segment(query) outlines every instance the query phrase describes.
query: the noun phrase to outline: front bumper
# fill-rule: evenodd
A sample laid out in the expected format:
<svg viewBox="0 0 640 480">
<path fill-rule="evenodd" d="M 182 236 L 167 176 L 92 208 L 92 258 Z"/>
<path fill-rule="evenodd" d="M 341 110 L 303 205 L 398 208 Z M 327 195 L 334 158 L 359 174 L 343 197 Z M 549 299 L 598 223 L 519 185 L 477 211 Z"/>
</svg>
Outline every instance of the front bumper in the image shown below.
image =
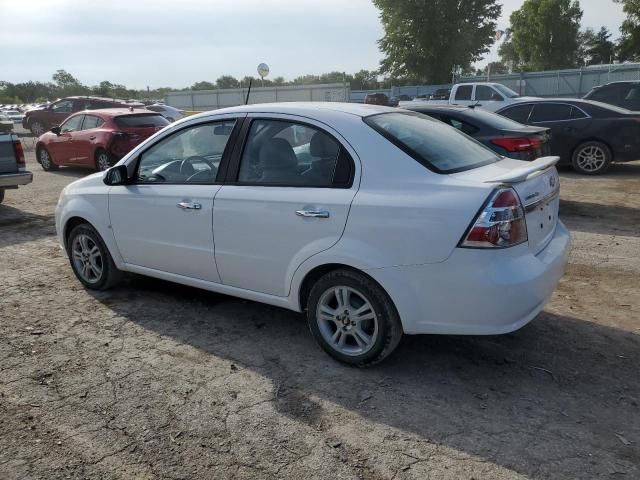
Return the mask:
<svg viewBox="0 0 640 480">
<path fill-rule="evenodd" d="M 21 172 L 17 173 L 0 173 L 0 188 L 15 187 L 30 184 L 33 180 L 33 174 L 30 172 Z"/>
<path fill-rule="evenodd" d="M 546 247 L 536 255 L 530 252 L 528 244 L 501 250 L 456 249 L 446 261 L 436 264 L 393 267 L 367 270 L 368 274 L 378 281 L 390 295 L 401 317 L 404 332 L 408 334 L 435 334 L 490 335 L 507 333 L 519 329 L 538 315 L 550 298 L 565 270 L 571 246 L 570 234 L 562 223 L 558 222 L 554 236 Z"/>
</svg>

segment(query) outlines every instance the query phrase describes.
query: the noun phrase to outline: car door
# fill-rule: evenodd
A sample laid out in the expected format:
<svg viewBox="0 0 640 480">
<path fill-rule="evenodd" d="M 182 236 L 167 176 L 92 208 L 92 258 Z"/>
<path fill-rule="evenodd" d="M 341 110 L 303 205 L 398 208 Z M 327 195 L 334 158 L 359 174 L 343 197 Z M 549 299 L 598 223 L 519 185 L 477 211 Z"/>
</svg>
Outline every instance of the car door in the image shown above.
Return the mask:
<svg viewBox="0 0 640 480">
<path fill-rule="evenodd" d="M 529 119 L 529 124 L 544 127 L 550 128 L 552 133 L 551 142 L 551 153 L 567 159 L 576 141 L 574 137 L 579 136 L 581 122 L 577 119 L 572 119 L 572 114 L 573 106 L 569 104 L 552 102 L 535 103 Z"/>
<path fill-rule="evenodd" d="M 220 187 L 217 177 L 220 165 L 237 132 L 239 119 L 238 114 L 223 116 L 218 120 L 187 126 L 164 137 L 141 153 L 137 160 L 135 176 L 131 184 L 112 187 L 109 192 L 109 207 L 110 219 L 119 252 L 127 264 L 196 279 L 219 283 L 219 276 L 215 265 L 212 220 L 214 198 Z"/>
<path fill-rule="evenodd" d="M 243 151 L 235 154 L 230 166 L 227 180 L 216 196 L 214 208 L 214 224 L 216 261 L 222 282 L 226 285 L 282 297 L 288 295 L 293 274 L 306 259 L 333 246 L 340 238 L 345 227 L 350 206 L 356 192 L 358 174 L 355 152 L 345 147 L 346 142 L 334 131 L 322 124 L 306 119 L 284 115 L 256 115 L 248 117 L 245 129 L 247 133 Z"/>
<path fill-rule="evenodd" d="M 75 156 L 74 163 L 90 166 L 95 166 L 93 144 L 96 138 L 96 130 L 104 124 L 104 120 L 97 116 L 86 114 L 84 118 L 81 130 L 78 131 L 73 134 L 73 149 Z"/>
<path fill-rule="evenodd" d="M 454 97 L 451 103 L 455 105 L 469 106 L 470 104 L 474 103 L 472 99 L 474 86 L 472 85 L 462 85 L 457 87 L 454 93 Z"/>
<path fill-rule="evenodd" d="M 81 128 L 84 115 L 75 115 L 62 123 L 60 126 L 60 134 L 52 138 L 51 142 L 47 146 L 47 150 L 57 164 L 62 165 L 66 165 L 73 164 L 78 156 L 75 150 L 74 143 L 74 136 Z"/>
<path fill-rule="evenodd" d="M 486 85 L 477 85 L 475 89 L 474 100 L 483 108 L 490 111 L 496 111 L 501 108 L 505 103 L 503 96 L 498 91 L 491 87 Z"/>
</svg>

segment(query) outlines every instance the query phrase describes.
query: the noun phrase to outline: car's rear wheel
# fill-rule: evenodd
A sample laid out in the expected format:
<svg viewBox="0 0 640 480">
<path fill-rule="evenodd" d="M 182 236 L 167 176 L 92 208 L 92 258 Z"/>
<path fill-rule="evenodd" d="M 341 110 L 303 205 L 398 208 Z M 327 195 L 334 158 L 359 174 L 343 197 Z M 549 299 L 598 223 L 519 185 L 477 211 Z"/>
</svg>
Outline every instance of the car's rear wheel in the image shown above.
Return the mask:
<svg viewBox="0 0 640 480">
<path fill-rule="evenodd" d="M 73 228 L 67 239 L 67 251 L 71 265 L 75 275 L 85 287 L 95 290 L 105 290 L 116 285 L 122 279 L 122 272 L 117 269 L 107 248 L 97 231 L 89 224 L 83 223 Z"/>
<path fill-rule="evenodd" d="M 102 171 L 108 170 L 112 165 L 111 157 L 108 152 L 103 149 L 96 150 L 95 158 L 95 162 L 97 170 Z"/>
<path fill-rule="evenodd" d="M 349 270 L 336 270 L 325 275 L 312 287 L 307 304 L 307 318 L 309 327 L 314 337 L 325 351 L 334 358 L 346 364 L 363 367 L 378 363 L 392 353 L 399 343 L 403 333 L 399 316 L 389 296 L 375 281 L 361 273 Z"/>
<path fill-rule="evenodd" d="M 45 128 L 43 124 L 41 122 L 37 121 L 32 121 L 29 126 L 31 132 L 35 137 L 39 137 L 41 135 L 45 132 Z"/>
<path fill-rule="evenodd" d="M 38 151 L 38 160 L 44 170 L 47 171 L 57 170 L 59 166 L 55 164 L 52 159 L 46 148 L 40 147 Z"/>
<path fill-rule="evenodd" d="M 594 141 L 590 141 L 580 145 L 575 149 L 572 160 L 572 164 L 575 170 L 582 174 L 589 175 L 594 175 L 603 173 L 610 168 L 612 161 L 612 153 L 608 146 L 600 142 Z"/>
</svg>

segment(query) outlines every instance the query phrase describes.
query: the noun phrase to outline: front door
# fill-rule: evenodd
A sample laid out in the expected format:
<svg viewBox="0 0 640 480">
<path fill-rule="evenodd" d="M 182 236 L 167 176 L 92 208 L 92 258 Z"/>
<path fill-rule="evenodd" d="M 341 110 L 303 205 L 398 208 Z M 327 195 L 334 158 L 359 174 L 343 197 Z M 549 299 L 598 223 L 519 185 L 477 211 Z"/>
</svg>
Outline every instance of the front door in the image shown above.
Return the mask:
<svg viewBox="0 0 640 480">
<path fill-rule="evenodd" d="M 95 166 L 94 149 L 94 143 L 97 137 L 97 130 L 104 124 L 104 120 L 97 116 L 89 114 L 85 115 L 81 130 L 73 134 L 73 146 L 75 154 L 75 158 L 74 163 L 90 166 Z"/>
<path fill-rule="evenodd" d="M 82 122 L 84 116 L 80 114 L 72 117 L 65 121 L 60 127 L 60 134 L 53 138 L 51 142 L 47 146 L 49 153 L 53 158 L 55 163 L 59 165 L 66 165 L 73 164 L 77 156 L 74 146 L 74 135 L 81 130 Z"/>
<path fill-rule="evenodd" d="M 218 169 L 236 122 L 236 118 L 228 117 L 219 121 L 197 124 L 175 132 L 149 148 L 140 155 L 133 184 L 112 187 L 109 192 L 109 209 L 111 223 L 119 251 L 127 264 L 212 282 L 219 282 L 214 256 L 214 240 L 212 221 L 214 198 L 221 186 L 216 181 Z"/>
<path fill-rule="evenodd" d="M 333 246 L 340 238 L 345 227 L 350 206 L 356 191 L 356 166 L 350 154 L 337 139 L 337 135 L 314 123 L 300 123 L 285 116 L 272 116 L 268 118 L 257 115 L 251 119 L 251 125 L 241 158 L 229 171 L 230 180 L 220 190 L 215 199 L 213 219 L 216 251 L 216 261 L 222 282 L 226 285 L 278 296 L 288 296 L 293 274 L 302 262 L 314 255 Z"/>
</svg>

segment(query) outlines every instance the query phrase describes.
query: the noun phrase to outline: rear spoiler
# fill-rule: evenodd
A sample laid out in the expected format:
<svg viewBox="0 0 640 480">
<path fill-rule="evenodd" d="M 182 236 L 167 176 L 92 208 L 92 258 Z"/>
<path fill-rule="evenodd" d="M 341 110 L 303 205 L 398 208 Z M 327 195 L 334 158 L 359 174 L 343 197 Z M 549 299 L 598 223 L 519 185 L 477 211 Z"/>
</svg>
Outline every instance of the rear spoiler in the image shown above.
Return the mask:
<svg viewBox="0 0 640 480">
<path fill-rule="evenodd" d="M 560 158 L 559 156 L 549 156 L 547 157 L 542 157 L 529 163 L 524 167 L 513 170 L 503 175 L 485 181 L 485 183 L 496 183 L 511 184 L 518 183 L 539 175 L 550 168 L 554 166 L 559 162 Z"/>
</svg>

